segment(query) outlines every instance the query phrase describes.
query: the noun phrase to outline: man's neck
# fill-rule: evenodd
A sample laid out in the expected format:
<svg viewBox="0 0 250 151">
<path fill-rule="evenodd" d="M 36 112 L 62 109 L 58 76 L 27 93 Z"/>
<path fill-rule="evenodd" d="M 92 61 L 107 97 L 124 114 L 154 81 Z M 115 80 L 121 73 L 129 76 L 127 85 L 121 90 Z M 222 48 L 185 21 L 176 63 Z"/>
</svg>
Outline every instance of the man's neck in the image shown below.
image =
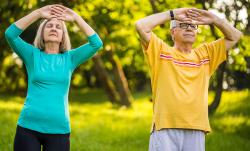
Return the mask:
<svg viewBox="0 0 250 151">
<path fill-rule="evenodd" d="M 191 53 L 192 49 L 192 43 L 181 43 L 175 42 L 174 47 L 176 49 L 183 53 L 187 54 Z"/>
<path fill-rule="evenodd" d="M 59 44 L 57 43 L 52 42 L 48 42 L 46 43 L 45 44 L 45 52 L 50 54 L 54 54 L 59 53 Z"/>
</svg>

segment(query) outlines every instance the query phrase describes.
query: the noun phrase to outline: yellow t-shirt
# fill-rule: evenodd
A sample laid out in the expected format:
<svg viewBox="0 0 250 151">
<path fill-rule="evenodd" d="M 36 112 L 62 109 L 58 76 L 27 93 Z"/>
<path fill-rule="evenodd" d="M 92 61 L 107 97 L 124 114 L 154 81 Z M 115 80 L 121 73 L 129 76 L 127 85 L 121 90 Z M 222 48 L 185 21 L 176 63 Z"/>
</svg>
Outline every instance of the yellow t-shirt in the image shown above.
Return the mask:
<svg viewBox="0 0 250 151">
<path fill-rule="evenodd" d="M 153 106 L 153 115 L 152 128 L 155 127 L 155 130 L 159 130 L 163 128 L 171 128 L 192 129 L 201 130 L 207 132 L 211 131 L 208 116 L 208 95 L 209 79 L 220 63 L 226 60 L 226 55 L 225 42 L 224 38 L 208 43 L 202 45 L 192 50 L 192 52 L 188 54 L 183 53 L 169 46 L 153 33 L 152 32 L 148 47 L 149 48 L 144 48 L 144 53 L 148 62 L 151 74 L 151 78 Z"/>
</svg>

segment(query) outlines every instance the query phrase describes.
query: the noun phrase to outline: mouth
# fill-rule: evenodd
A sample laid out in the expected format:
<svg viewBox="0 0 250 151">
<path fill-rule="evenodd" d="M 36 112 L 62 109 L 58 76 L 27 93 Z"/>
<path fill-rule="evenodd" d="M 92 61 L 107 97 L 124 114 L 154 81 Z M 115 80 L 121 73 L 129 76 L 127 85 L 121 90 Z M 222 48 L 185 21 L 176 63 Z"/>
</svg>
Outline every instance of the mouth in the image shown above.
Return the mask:
<svg viewBox="0 0 250 151">
<path fill-rule="evenodd" d="M 56 36 L 57 38 L 57 34 L 55 33 L 50 33 L 49 36 Z"/>
<path fill-rule="evenodd" d="M 193 34 L 183 34 L 183 36 L 195 37 L 194 36 Z"/>
</svg>

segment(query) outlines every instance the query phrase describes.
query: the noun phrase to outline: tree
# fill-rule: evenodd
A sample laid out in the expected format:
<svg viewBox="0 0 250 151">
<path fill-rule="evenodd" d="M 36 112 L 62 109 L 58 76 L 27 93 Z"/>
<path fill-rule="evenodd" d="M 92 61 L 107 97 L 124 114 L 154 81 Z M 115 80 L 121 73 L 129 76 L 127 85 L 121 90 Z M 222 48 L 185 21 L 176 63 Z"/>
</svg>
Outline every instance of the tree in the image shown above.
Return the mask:
<svg viewBox="0 0 250 151">
<path fill-rule="evenodd" d="M 224 14 L 230 22 L 239 29 L 244 32 L 246 36 L 244 36 L 237 46 L 229 51 L 230 55 L 226 64 L 219 67 L 218 72 L 210 79 L 210 90 L 216 91 L 216 95 L 214 99 L 215 108 L 217 108 L 223 89 L 229 90 L 233 89 L 250 88 L 250 58 L 250 45 L 248 44 L 250 39 L 250 5 L 249 0 L 234 0 L 232 4 L 228 1 L 208 0 L 209 1 L 199 0 L 192 0 L 175 2 L 175 0 L 142 0 L 138 1 L 122 0 L 113 1 L 109 0 L 73 0 L 69 1 L 63 0 L 34 0 L 30 1 L 24 0 L 14 0 L 12 1 L 3 1 L 0 5 L 0 20 L 1 24 L 0 29 L 0 46 L 2 51 L 0 51 L 0 76 L 0 91 L 11 92 L 19 92 L 21 89 L 24 93 L 27 87 L 26 83 L 27 77 L 24 67 L 12 52 L 4 39 L 4 32 L 7 27 L 16 20 L 22 17 L 31 11 L 48 4 L 57 3 L 61 3 L 70 8 L 72 8 L 76 11 L 97 31 L 104 43 L 103 50 L 99 51 L 97 57 L 80 66 L 72 77 L 72 84 L 73 88 L 86 87 L 97 87 L 101 84 L 107 94 L 111 103 L 129 106 L 133 99 L 130 90 L 135 91 L 144 90 L 150 86 L 150 79 L 147 66 L 141 49 L 140 42 L 134 27 L 135 21 L 150 14 L 181 7 L 196 7 L 216 10 Z M 197 38 L 197 43 L 201 43 L 204 41 L 211 41 L 221 36 L 221 33 L 212 26 L 209 28 L 201 27 L 202 31 Z M 72 46 L 77 47 L 86 42 L 85 37 L 74 24 L 67 24 L 70 35 Z M 156 28 L 154 32 L 165 41 L 171 45 L 172 41 L 168 28 L 168 24 Z M 21 36 L 23 38 L 30 43 L 32 43 L 38 26 L 38 22 L 27 29 Z M 237 15 L 240 11 L 244 11 L 248 14 L 246 19 L 242 19 L 241 15 Z M 81 81 L 76 79 L 80 77 Z"/>
</svg>

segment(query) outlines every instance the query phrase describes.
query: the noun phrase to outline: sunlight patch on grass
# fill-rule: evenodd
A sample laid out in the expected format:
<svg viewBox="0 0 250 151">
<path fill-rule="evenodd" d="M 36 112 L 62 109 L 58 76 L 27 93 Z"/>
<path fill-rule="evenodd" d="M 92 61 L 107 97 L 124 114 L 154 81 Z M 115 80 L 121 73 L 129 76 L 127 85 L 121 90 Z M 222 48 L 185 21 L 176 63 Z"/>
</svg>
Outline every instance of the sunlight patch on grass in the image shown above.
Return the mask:
<svg viewBox="0 0 250 151">
<path fill-rule="evenodd" d="M 127 150 L 132 151 L 147 151 L 152 117 L 152 110 L 153 104 L 149 102 L 150 96 L 149 92 L 137 93 L 135 95 L 135 100 L 133 103 L 133 107 L 128 109 L 126 108 L 114 106 L 109 102 L 103 91 L 97 90 L 83 90 L 79 91 L 72 91 L 70 99 L 70 112 L 72 133 L 71 134 L 71 150 L 75 151 L 123 151 Z M 234 92 L 223 92 L 221 104 L 213 116 L 211 116 L 210 120 L 213 131 L 207 135 L 206 145 L 207 151 L 248 151 L 250 147 L 250 96 L 249 91 L 245 90 L 244 91 Z M 0 121 L 1 129 L 3 129 L 0 134 L 0 150 L 13 150 L 12 147 L 17 120 L 21 110 L 25 98 L 13 96 L 0 96 Z M 209 95 L 209 99 L 213 100 L 214 93 L 210 92 Z"/>
<path fill-rule="evenodd" d="M 7 101 L 0 101 L 0 110 L 14 110 L 18 111 L 22 109 L 21 108 L 23 107 L 23 104 L 17 102 L 11 101 L 13 102 Z"/>
<path fill-rule="evenodd" d="M 126 129 L 132 126 L 133 127 L 134 122 L 143 122 L 143 120 L 148 119 L 147 122 L 150 123 L 152 114 L 151 107 L 149 106 L 153 105 L 149 102 L 134 102 L 134 103 L 133 107 L 128 109 L 124 108 L 115 108 L 109 103 L 103 103 L 99 104 L 89 105 L 80 106 L 77 104 L 72 103 L 70 107 L 71 120 L 72 130 L 73 128 L 77 128 L 92 127 L 98 125 L 101 127 L 107 127 L 111 129 L 112 130 L 121 130 Z"/>
<path fill-rule="evenodd" d="M 213 124 L 218 126 L 215 126 L 219 129 L 223 130 L 224 132 L 233 133 L 237 131 L 242 125 L 246 125 L 250 127 L 250 119 L 248 117 L 240 115 L 236 116 L 227 116 L 216 119 L 213 120 Z"/>
</svg>

